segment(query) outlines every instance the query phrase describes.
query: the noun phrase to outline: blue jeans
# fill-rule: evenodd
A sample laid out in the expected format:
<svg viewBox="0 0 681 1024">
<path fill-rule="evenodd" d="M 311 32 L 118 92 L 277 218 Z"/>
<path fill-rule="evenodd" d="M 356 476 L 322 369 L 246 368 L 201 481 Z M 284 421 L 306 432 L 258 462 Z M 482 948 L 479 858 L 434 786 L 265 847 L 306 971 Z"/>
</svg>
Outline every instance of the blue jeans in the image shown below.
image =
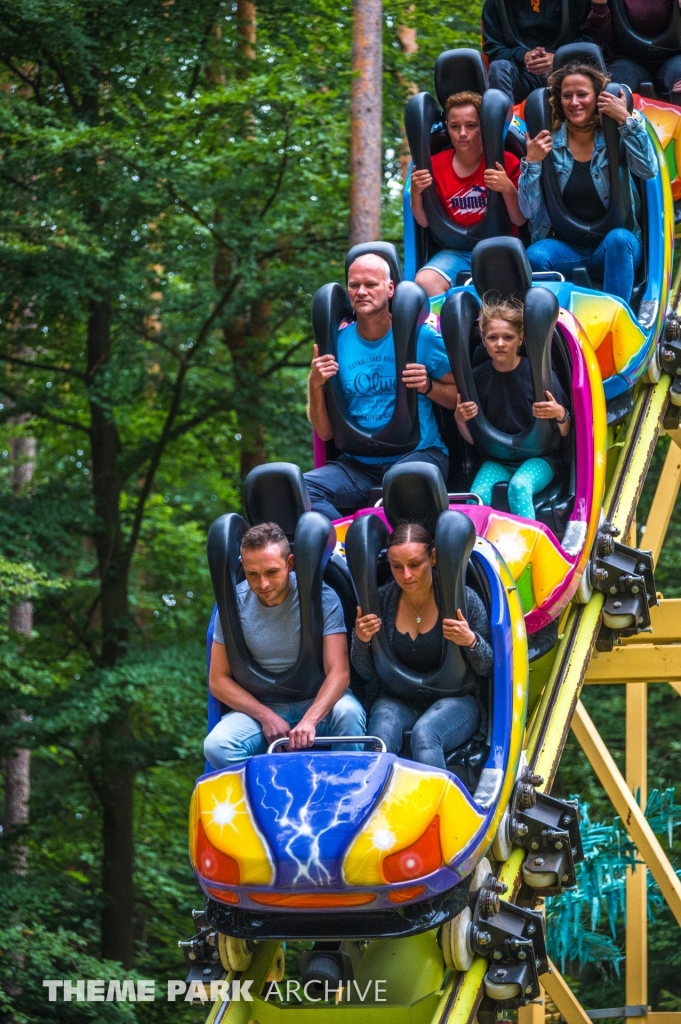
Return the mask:
<svg viewBox="0 0 681 1024">
<path fill-rule="evenodd" d="M 213 769 L 224 768 L 242 761 L 252 755 L 264 753 L 269 745 L 258 722 L 245 713 L 233 711 L 226 713 L 204 741 L 204 755 Z M 316 731 L 318 737 L 353 735 L 358 736 L 365 735 L 366 714 L 358 701 L 351 693 L 346 692 L 323 720 L 319 722 Z M 294 702 L 270 704 L 270 708 L 290 725 L 295 726 L 312 704 L 312 700 Z M 350 750 L 362 749 L 361 745 L 343 745 L 337 749 Z"/>
<path fill-rule="evenodd" d="M 534 243 L 527 249 L 527 255 L 533 271 L 556 271 L 568 274 L 577 266 L 583 266 L 603 276 L 603 291 L 629 302 L 632 294 L 635 272 L 641 262 L 643 252 L 641 244 L 629 230 L 619 228 L 610 231 L 597 248 L 573 246 L 557 239 L 545 239 Z"/>
<path fill-rule="evenodd" d="M 480 708 L 475 697 L 470 694 L 462 697 L 444 698 L 436 701 L 422 714 L 395 697 L 381 696 L 374 704 L 370 715 L 369 734 L 382 738 L 389 753 L 399 754 L 403 744 L 404 731 L 411 729 L 411 746 L 412 758 L 415 762 L 446 769 L 445 753 L 454 750 L 473 736 L 480 724 Z"/>
<path fill-rule="evenodd" d="M 338 508 L 349 514 L 367 506 L 371 489 L 382 485 L 383 477 L 393 463 L 366 464 L 344 455 L 337 460 L 304 474 L 312 509 L 325 515 L 331 520 L 341 519 L 341 513 Z M 449 464 L 448 455 L 439 448 L 427 448 L 412 452 L 398 460 L 402 463 L 418 461 L 435 464 L 446 482 Z"/>
<path fill-rule="evenodd" d="M 471 272 L 472 252 L 448 250 L 442 250 L 436 254 L 420 270 L 433 270 L 439 273 L 446 283 L 447 288 L 455 286 L 457 274 L 461 271 Z"/>
</svg>

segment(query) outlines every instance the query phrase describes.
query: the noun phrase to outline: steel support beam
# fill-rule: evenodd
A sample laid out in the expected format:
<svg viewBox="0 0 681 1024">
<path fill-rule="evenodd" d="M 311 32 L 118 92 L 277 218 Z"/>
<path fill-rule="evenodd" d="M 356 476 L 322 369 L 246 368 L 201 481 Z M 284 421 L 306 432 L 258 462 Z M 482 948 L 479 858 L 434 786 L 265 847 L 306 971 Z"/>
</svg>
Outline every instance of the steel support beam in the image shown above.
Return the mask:
<svg viewBox="0 0 681 1024">
<path fill-rule="evenodd" d="M 652 633 L 640 633 L 628 638 L 622 638 L 621 642 L 622 646 L 628 648 L 642 644 L 648 644 L 652 642 L 659 644 L 681 642 L 681 599 L 662 599 L 658 605 L 650 608 Z M 644 544 L 646 539 L 645 533 L 640 543 Z"/>
<path fill-rule="evenodd" d="M 625 1001 L 627 1005 L 648 1005 L 647 983 L 648 969 L 647 898 L 647 871 L 645 865 L 639 863 L 634 870 L 628 868 L 626 881 L 625 986 Z M 626 687 L 626 784 L 642 810 L 646 808 L 647 796 L 647 683 L 635 683 Z"/>
<path fill-rule="evenodd" d="M 578 700 L 572 722 L 572 729 L 594 770 L 621 819 L 623 824 L 655 879 L 677 922 L 681 925 L 681 884 L 659 842 L 582 703 Z"/>
<path fill-rule="evenodd" d="M 549 960 L 550 972 L 545 974 L 541 975 L 541 982 L 545 990 L 556 1006 L 559 1012 L 568 1024 L 591 1024 L 590 1019 L 577 998 L 553 963 Z"/>
<path fill-rule="evenodd" d="M 584 684 L 665 682 L 681 681 L 681 643 L 676 644 L 640 644 L 629 647 L 616 647 L 610 652 L 602 652 L 590 662 L 584 680 Z"/>
<path fill-rule="evenodd" d="M 669 447 L 665 461 L 658 483 L 642 539 L 641 546 L 652 551 L 654 565 L 657 564 L 681 484 L 681 449 L 673 441 Z"/>
</svg>

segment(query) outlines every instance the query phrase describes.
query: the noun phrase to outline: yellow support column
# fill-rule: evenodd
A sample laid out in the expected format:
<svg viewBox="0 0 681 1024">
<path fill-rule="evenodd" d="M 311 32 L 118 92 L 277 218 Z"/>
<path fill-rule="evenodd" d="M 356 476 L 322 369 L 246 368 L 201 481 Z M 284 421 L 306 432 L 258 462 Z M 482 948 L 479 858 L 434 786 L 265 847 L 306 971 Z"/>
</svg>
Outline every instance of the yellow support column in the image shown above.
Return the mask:
<svg viewBox="0 0 681 1024">
<path fill-rule="evenodd" d="M 628 870 L 626 885 L 626 1005 L 647 1005 L 648 998 L 647 983 L 648 966 L 647 919 L 647 871 L 644 864 L 638 864 L 635 870 Z M 627 683 L 626 690 L 626 782 L 643 811 L 647 801 L 647 683 Z"/>
<path fill-rule="evenodd" d="M 681 448 L 675 443 L 670 443 L 666 458 L 656 490 L 646 525 L 645 531 L 641 540 L 641 546 L 652 551 L 654 565 L 657 564 L 681 484 Z"/>
<path fill-rule="evenodd" d="M 519 1007 L 517 1011 L 517 1016 L 518 1024 L 544 1024 L 545 1020 L 545 992 L 543 986 L 540 986 L 540 994 L 538 1000 L 532 1002 L 525 1006 Z"/>
</svg>

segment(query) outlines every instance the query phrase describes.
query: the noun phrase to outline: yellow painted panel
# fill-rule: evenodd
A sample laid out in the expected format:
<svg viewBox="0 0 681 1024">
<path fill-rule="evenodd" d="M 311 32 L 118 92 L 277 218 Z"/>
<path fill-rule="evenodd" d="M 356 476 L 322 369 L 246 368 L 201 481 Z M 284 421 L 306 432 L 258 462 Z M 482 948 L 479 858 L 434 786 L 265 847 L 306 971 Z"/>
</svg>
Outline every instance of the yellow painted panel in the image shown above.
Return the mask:
<svg viewBox="0 0 681 1024">
<path fill-rule="evenodd" d="M 247 799 L 244 775 L 244 769 L 237 771 L 228 770 L 202 779 L 198 784 L 195 791 L 200 818 L 207 838 L 214 848 L 236 860 L 240 869 L 241 885 L 272 885 L 275 877 L 274 866 L 265 842 L 255 824 Z"/>
<path fill-rule="evenodd" d="M 386 793 L 362 830 L 355 838 L 346 855 L 343 866 L 343 874 L 346 882 L 351 885 L 384 885 L 385 881 L 381 868 L 384 859 L 391 854 L 407 848 L 424 833 L 437 813 L 440 802 L 447 786 L 452 785 L 444 774 L 433 774 L 408 768 L 404 764 L 396 763 Z"/>
<path fill-rule="evenodd" d="M 440 841 L 444 860 L 447 864 L 469 844 L 482 825 L 483 818 L 469 802 L 463 793 L 454 784 L 449 783 L 445 791 L 440 807 Z"/>
</svg>

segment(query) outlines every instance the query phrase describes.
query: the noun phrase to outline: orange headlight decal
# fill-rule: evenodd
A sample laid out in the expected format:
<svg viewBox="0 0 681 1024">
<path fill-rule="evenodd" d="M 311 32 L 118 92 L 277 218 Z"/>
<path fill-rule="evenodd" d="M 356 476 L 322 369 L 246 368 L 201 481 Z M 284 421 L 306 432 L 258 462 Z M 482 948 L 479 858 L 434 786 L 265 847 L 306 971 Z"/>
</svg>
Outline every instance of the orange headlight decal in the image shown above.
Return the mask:
<svg viewBox="0 0 681 1024">
<path fill-rule="evenodd" d="M 419 839 L 407 848 L 387 856 L 382 862 L 382 872 L 387 882 L 401 882 L 423 877 L 437 870 L 443 862 L 439 836 L 439 816 L 436 816 Z"/>
<path fill-rule="evenodd" d="M 394 890 L 389 893 L 389 898 L 392 903 L 396 904 L 400 904 L 419 897 L 425 892 L 425 885 L 419 885 L 406 888 Z"/>
<path fill-rule="evenodd" d="M 376 898 L 376 894 L 371 892 L 327 893 L 272 893 L 252 892 L 248 895 L 253 902 L 269 906 L 293 907 L 313 909 L 330 908 L 349 906 L 360 906 L 373 902 Z"/>
<path fill-rule="evenodd" d="M 240 872 L 238 863 L 231 857 L 215 849 L 209 841 L 205 833 L 202 823 L 198 821 L 196 828 L 196 862 L 195 866 L 201 876 L 208 879 L 230 885 L 238 885 L 240 880 Z"/>
<path fill-rule="evenodd" d="M 235 893 L 230 892 L 225 890 L 221 890 L 211 886 L 206 886 L 206 891 L 214 898 L 222 902 L 225 902 L 231 904 L 239 904 L 239 896 Z"/>
</svg>

